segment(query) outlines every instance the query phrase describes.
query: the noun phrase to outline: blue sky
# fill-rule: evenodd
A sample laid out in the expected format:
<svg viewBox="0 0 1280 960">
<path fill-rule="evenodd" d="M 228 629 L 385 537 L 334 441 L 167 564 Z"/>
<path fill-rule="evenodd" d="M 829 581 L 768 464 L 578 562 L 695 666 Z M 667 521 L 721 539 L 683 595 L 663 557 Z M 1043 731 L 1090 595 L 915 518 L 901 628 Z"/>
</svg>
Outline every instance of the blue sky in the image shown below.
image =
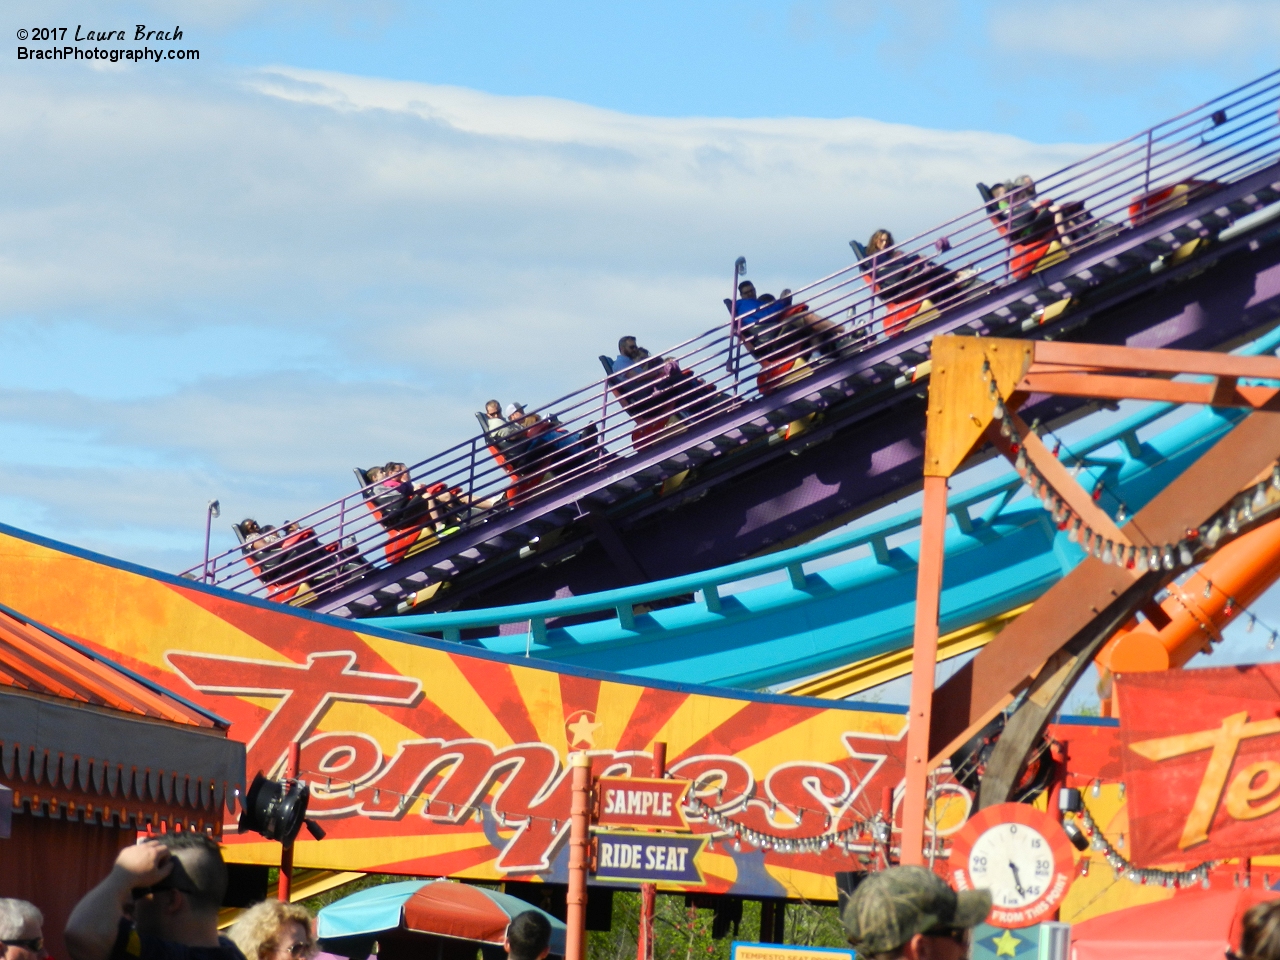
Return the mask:
<svg viewBox="0 0 1280 960">
<path fill-rule="evenodd" d="M 516 4 L 404 3 L 375 2 L 352 7 L 319 5 L 309 16 L 287 4 L 232 24 L 221 41 L 227 60 L 247 67 L 270 63 L 467 87 L 496 94 L 553 96 L 629 113 L 658 116 L 870 118 L 937 129 L 998 131 L 1041 142 L 1118 139 L 1274 67 L 1277 18 L 1274 4 L 1223 2 L 951 2 L 947 0 L 800 0 L 790 3 L 662 2 Z"/>
<path fill-rule="evenodd" d="M 847 265 L 847 239 L 886 225 L 903 237 L 974 206 L 974 181 L 1050 170 L 1278 66 L 1280 6 L 1270 0 L 987 3 L 931 0 L 764 3 L 359 3 L 238 0 L 108 3 L 11 2 L 0 81 L 0 343 L 0 521 L 165 569 L 178 571 L 199 561 L 206 500 L 224 503 L 214 548 L 233 545 L 227 521 L 249 515 L 277 523 L 351 491 L 351 465 L 422 457 L 470 435 L 473 412 L 489 395 L 537 403 L 597 377 L 595 356 L 630 331 L 661 347 L 720 322 L 723 276 L 740 253 L 766 287 L 797 286 Z M 165 29 L 179 23 L 200 61 L 129 66 L 17 62 L 15 30 L 43 25 L 116 29 L 142 22 Z"/>
</svg>

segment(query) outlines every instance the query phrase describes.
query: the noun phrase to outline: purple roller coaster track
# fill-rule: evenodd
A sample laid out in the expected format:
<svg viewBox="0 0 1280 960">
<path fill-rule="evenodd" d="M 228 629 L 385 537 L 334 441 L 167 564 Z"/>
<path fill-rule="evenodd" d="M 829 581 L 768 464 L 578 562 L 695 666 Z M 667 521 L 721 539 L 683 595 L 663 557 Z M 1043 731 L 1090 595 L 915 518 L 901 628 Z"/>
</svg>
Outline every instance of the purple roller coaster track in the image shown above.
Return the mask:
<svg viewBox="0 0 1280 960">
<path fill-rule="evenodd" d="M 789 310 L 761 307 L 539 408 L 515 437 L 477 436 L 409 467 L 408 476 L 428 489 L 432 511 L 405 522 L 387 514 L 372 484 L 191 569 L 187 574 L 233 590 L 348 617 L 518 602 L 614 587 L 713 567 L 817 534 L 912 488 L 919 480 L 929 343 L 939 333 L 991 334 L 1203 349 L 1228 345 L 1280 317 L 1280 218 L 1280 77 L 1278 71 L 1041 179 L 1037 192 L 985 204 L 909 241 L 872 254 L 794 293 Z M 1023 410 L 1049 423 L 1081 412 L 1078 402 L 1041 397 Z"/>
</svg>

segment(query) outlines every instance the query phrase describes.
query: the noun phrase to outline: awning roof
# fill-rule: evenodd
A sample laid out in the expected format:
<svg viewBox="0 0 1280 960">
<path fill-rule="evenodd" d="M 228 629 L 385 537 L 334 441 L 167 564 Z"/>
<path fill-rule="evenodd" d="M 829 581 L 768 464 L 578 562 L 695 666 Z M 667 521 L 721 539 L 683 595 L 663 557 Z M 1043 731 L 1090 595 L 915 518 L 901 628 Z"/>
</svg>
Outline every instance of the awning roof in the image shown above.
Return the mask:
<svg viewBox="0 0 1280 960">
<path fill-rule="evenodd" d="M 244 744 L 226 737 L 228 722 L 80 642 L 47 627 L 0 603 L 0 778 L 15 791 L 15 807 L 44 815 L 138 827 L 163 822 L 219 831 L 229 802 L 244 785 L 245 751 Z"/>
<path fill-rule="evenodd" d="M 129 671 L 55 631 L 45 628 L 13 609 L 0 604 L 0 685 L 191 726 L 227 728 L 217 717 L 163 688 Z"/>
</svg>

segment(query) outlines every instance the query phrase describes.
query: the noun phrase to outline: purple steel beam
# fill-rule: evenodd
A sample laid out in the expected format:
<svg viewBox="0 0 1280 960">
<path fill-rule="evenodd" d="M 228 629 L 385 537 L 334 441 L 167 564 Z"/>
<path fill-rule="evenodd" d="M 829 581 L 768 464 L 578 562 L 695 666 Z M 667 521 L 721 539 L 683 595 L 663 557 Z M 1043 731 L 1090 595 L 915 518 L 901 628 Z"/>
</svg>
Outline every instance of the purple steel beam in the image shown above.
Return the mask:
<svg viewBox="0 0 1280 960">
<path fill-rule="evenodd" d="M 315 608 L 324 612 L 336 611 L 356 599 L 443 561 L 546 514 L 571 505 L 613 483 L 654 466 L 691 447 L 709 441 L 780 408 L 816 395 L 822 389 L 843 383 L 911 351 L 926 356 L 932 336 L 969 327 L 998 310 L 1095 267 L 1168 232 L 1173 227 L 1192 222 L 1232 202 L 1280 182 L 1280 163 L 1276 163 L 1221 189 L 1124 231 L 1016 284 L 1000 288 L 933 321 L 843 361 L 820 367 L 805 379 L 708 420 L 617 462 L 616 466 L 588 474 L 477 527 L 455 534 L 439 545 L 393 567 L 376 570 L 357 583 L 321 598 Z M 1244 244 L 1244 237 L 1224 247 L 1224 251 Z"/>
<path fill-rule="evenodd" d="M 839 422 L 806 435 L 806 442 L 835 438 L 804 450 L 797 456 L 777 450 L 767 464 L 756 460 L 681 490 L 680 495 L 649 504 L 615 521 L 635 559 L 658 577 L 676 576 L 735 562 L 820 525 L 846 519 L 867 504 L 903 495 L 919 482 L 922 466 L 924 401 L 899 398 L 892 415 Z M 1186 349 L 1214 349 L 1280 317 L 1280 245 L 1275 245 L 1184 283 L 1175 284 L 1127 308 L 1096 311 L 1086 332 L 1090 342 Z M 583 537 L 536 558 L 550 567 L 527 566 L 521 571 L 506 570 L 449 592 L 446 602 L 452 606 L 486 606 L 546 599 L 566 590 L 580 594 L 624 585 L 606 555 Z M 1066 418 L 1088 402 L 1064 397 L 1047 397 L 1024 408 L 1024 416 L 1050 423 Z M 1042 333 L 1059 334 L 1065 323 L 1040 328 Z M 581 552 L 566 562 L 555 563 L 559 556 Z M 715 496 L 699 496 L 714 486 Z"/>
</svg>

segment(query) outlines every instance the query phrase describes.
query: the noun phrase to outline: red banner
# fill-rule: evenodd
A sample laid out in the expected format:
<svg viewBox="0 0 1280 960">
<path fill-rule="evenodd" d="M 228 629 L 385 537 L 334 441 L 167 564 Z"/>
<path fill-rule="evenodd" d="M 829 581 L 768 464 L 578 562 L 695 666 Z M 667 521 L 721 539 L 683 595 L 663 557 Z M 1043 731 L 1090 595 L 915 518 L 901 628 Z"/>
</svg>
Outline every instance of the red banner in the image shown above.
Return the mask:
<svg viewBox="0 0 1280 960">
<path fill-rule="evenodd" d="M 1131 841 L 1130 859 L 1140 867 L 1280 853 L 1280 664 L 1129 674 L 1117 678 L 1121 723 L 1121 758 L 1128 795 Z"/>
</svg>

